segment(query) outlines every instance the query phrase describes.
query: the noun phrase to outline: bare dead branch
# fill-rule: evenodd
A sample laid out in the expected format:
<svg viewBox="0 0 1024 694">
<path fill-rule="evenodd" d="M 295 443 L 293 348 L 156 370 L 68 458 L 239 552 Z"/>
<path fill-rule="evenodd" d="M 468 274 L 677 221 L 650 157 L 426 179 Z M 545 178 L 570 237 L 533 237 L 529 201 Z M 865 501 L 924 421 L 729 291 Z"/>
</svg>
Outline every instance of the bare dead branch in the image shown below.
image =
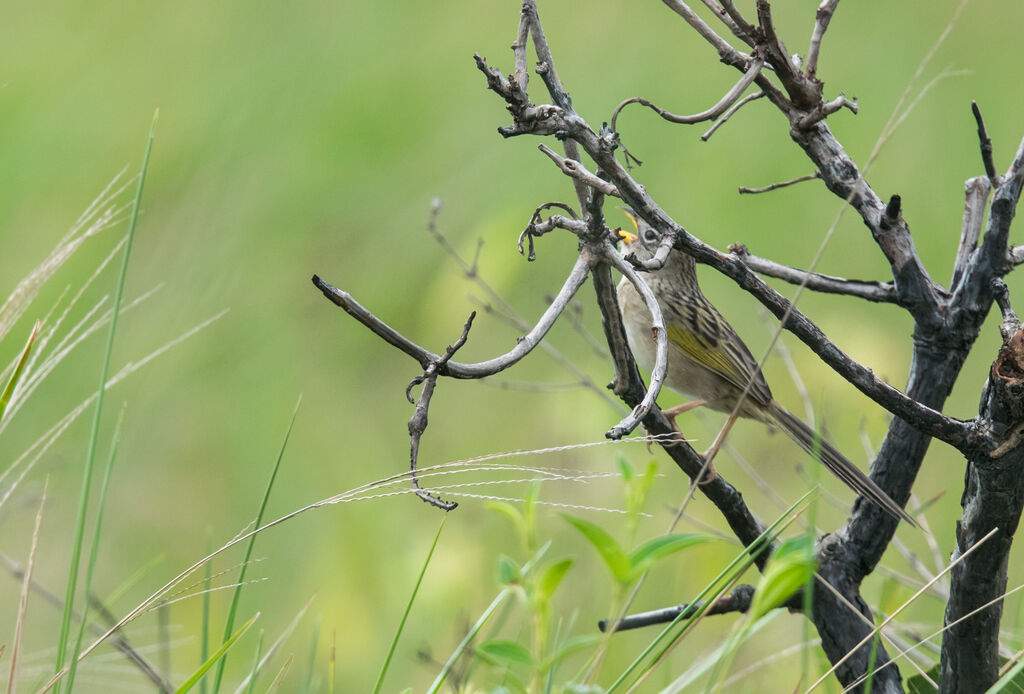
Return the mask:
<svg viewBox="0 0 1024 694">
<path fill-rule="evenodd" d="M 448 360 L 437 369 L 439 375 L 462 379 L 476 379 L 492 375 L 512 366 L 532 351 L 543 338 L 587 278 L 589 270 L 587 262 L 579 258 L 572 271 L 555 298 L 530 332 L 519 340 L 516 346 L 504 355 L 482 362 L 467 364 Z M 416 344 L 383 322 L 355 300 L 350 294 L 331 285 L 314 275 L 313 283 L 326 297 L 384 340 L 416 360 L 424 370 L 432 363 L 438 360 L 440 356 Z"/>
<path fill-rule="evenodd" d="M 741 260 L 722 253 L 692 236 L 662 210 L 616 159 L 608 137 L 598 137 L 581 118 L 559 112 L 550 116 L 551 123 L 557 122 L 559 131 L 577 141 L 617 188 L 626 203 L 660 233 L 673 235 L 677 247 L 728 276 L 757 298 L 778 318 L 789 317 L 784 326 L 802 340 L 839 374 L 886 409 L 911 423 L 922 432 L 940 439 L 961 450 L 972 450 L 979 442 L 974 427 L 969 423 L 950 418 L 912 399 L 878 378 L 868 369 L 848 357 L 787 300 L 757 277 Z M 868 226 L 877 232 L 880 247 L 887 251 L 894 269 L 896 290 L 901 291 L 901 283 L 910 287 L 900 293 L 901 299 L 912 311 L 938 306 L 938 290 L 921 265 L 905 223 L 899 215 L 899 204 L 883 206 L 876 199 L 870 206 L 863 201 L 864 193 L 855 203 L 873 223 Z M 870 191 L 857 176 L 860 190 Z M 891 219 L 894 211 L 897 216 L 896 223 Z M 882 225 L 885 210 L 889 213 Z"/>
<path fill-rule="evenodd" d="M 625 260 L 638 269 L 649 272 L 660 270 L 664 265 L 674 245 L 674 238 L 668 234 L 662 236 L 654 255 L 648 260 L 642 261 L 632 252 L 625 256 Z"/>
<path fill-rule="evenodd" d="M 749 63 L 750 57 L 733 48 L 728 42 L 723 39 L 709 26 L 682 0 L 664 0 L 665 4 L 680 16 L 701 36 L 716 49 L 722 62 L 735 67 L 741 65 L 745 71 Z M 723 6 L 728 10 L 732 4 L 731 2 L 723 2 Z M 730 12 L 730 16 L 735 21 L 739 14 Z M 744 26 L 737 22 L 738 26 Z"/>
<path fill-rule="evenodd" d="M 417 496 L 422 500 L 444 511 L 452 511 L 458 506 L 457 502 L 448 502 L 421 488 L 416 474 L 420 441 L 427 427 L 429 406 L 434 390 L 439 371 L 465 343 L 476 314 L 474 310 L 465 322 L 461 335 L 453 344 L 447 347 L 443 355 L 429 364 L 421 375 L 413 379 L 406 388 L 406 397 L 412 404 L 411 390 L 419 384 L 423 384 L 420 396 L 416 402 L 414 412 L 408 423 L 410 438 L 410 480 Z"/>
<path fill-rule="evenodd" d="M 822 39 L 835 12 L 839 0 L 822 0 L 817 10 L 815 25 L 813 30 L 805 66 L 805 73 L 812 78 L 816 77 L 817 67 Z"/>
<path fill-rule="evenodd" d="M 753 101 L 765 97 L 765 91 L 759 91 L 754 93 L 750 94 L 739 100 L 720 117 L 712 125 L 701 137 L 701 140 L 706 142 L 710 137 L 736 113 L 745 105 Z"/>
<path fill-rule="evenodd" d="M 950 595 L 944 621 L 949 627 L 943 634 L 940 692 L 987 690 L 999 677 L 999 628 L 1003 607 L 1000 597 L 1006 592 L 1008 557 L 1024 504 L 1024 478 L 1019 473 L 1024 457 L 1024 410 L 1019 394 L 1024 386 L 1024 336 L 1019 321 L 1010 306 L 1005 284 L 996 279 L 994 292 L 1004 317 L 1000 330 L 1005 341 L 992 367 L 979 412 L 980 417 L 988 422 L 994 439 L 1004 441 L 991 455 L 972 458 L 968 461 L 965 492 L 962 499 L 963 517 L 957 524 L 955 558 L 964 557 L 952 570 Z M 968 556 L 968 548 L 977 544 L 978 538 L 996 533 L 984 547 Z"/>
<path fill-rule="evenodd" d="M 730 593 L 724 594 L 710 604 L 705 601 L 699 601 L 623 617 L 615 631 L 623 631 L 690 618 L 703 609 L 703 614 L 707 616 L 732 613 L 745 613 L 749 610 L 755 591 L 753 586 L 744 584 L 736 587 Z M 597 626 L 604 633 L 609 625 L 609 620 L 600 620 Z"/>
<path fill-rule="evenodd" d="M 583 183 L 589 187 L 599 191 L 604 195 L 615 197 L 619 197 L 618 192 L 615 186 L 601 179 L 589 171 L 578 161 L 562 157 L 545 145 L 541 144 L 537 147 L 554 162 L 562 172 L 574 179 Z"/>
<path fill-rule="evenodd" d="M 822 103 L 800 118 L 797 122 L 797 126 L 801 129 L 805 129 L 818 122 L 824 119 L 843 108 L 846 108 L 855 114 L 858 113 L 859 107 L 856 99 L 850 100 L 845 95 L 841 94 L 831 101 Z"/>
<path fill-rule="evenodd" d="M 521 91 L 526 92 L 528 87 L 529 73 L 527 55 L 527 44 L 529 37 L 529 31 L 531 22 L 529 13 L 524 8 L 521 13 L 516 39 L 512 46 L 515 62 L 514 80 Z"/>
<path fill-rule="evenodd" d="M 536 259 L 535 247 L 533 239 L 548 233 L 556 228 L 566 229 L 579 236 L 583 235 L 586 231 L 586 225 L 570 206 L 557 202 L 548 202 L 536 208 L 529 223 L 520 234 L 517 244 L 518 251 L 522 256 L 524 253 L 524 238 L 528 244 L 527 260 L 531 262 Z M 545 221 L 540 213 L 555 207 L 564 210 L 571 215 L 573 219 L 568 219 L 559 215 L 553 215 Z"/>
<path fill-rule="evenodd" d="M 981 154 L 982 159 L 986 174 L 993 187 L 998 187 L 999 183 L 998 175 L 996 171 L 993 159 L 993 149 L 992 142 L 987 133 L 980 109 L 975 101 L 972 101 L 972 112 L 976 121 Z"/>
<path fill-rule="evenodd" d="M 749 39 L 752 41 L 756 34 L 756 28 L 744 18 L 734 5 L 733 0 L 721 0 L 721 4 L 738 29 L 740 30 L 741 36 L 745 40 Z M 753 46 L 753 43 L 748 44 Z"/>
<path fill-rule="evenodd" d="M 752 35 L 744 32 L 729 14 L 728 10 L 714 0 L 703 0 L 704 5 L 737 37 L 746 43 L 750 46 L 754 46 L 754 40 Z"/>
<path fill-rule="evenodd" d="M 691 115 L 677 115 L 659 107 L 645 98 L 639 97 L 633 97 L 625 100 L 618 105 L 613 113 L 610 122 L 610 129 L 617 132 L 616 127 L 617 117 L 624 107 L 632 103 L 638 103 L 655 111 L 663 119 L 676 124 L 693 124 L 717 118 L 728 110 L 757 77 L 764 65 L 764 61 L 758 57 L 750 62 L 749 66 L 739 81 L 712 107 L 702 112 Z"/>
<path fill-rule="evenodd" d="M 827 293 L 852 296 L 874 302 L 899 304 L 899 297 L 893 284 L 889 282 L 866 281 L 850 279 L 802 270 L 750 254 L 744 244 L 733 244 L 728 248 L 745 264 L 756 272 L 816 291 Z"/>
<path fill-rule="evenodd" d="M 803 176 L 790 180 L 772 184 L 763 187 L 755 188 L 740 186 L 737 191 L 741 194 L 758 194 L 772 191 L 807 181 L 821 179 L 821 173 L 817 171 L 812 174 Z"/>
<path fill-rule="evenodd" d="M 537 10 L 535 0 L 523 0 L 521 13 L 522 21 L 528 21 L 538 62 L 537 71 L 544 82 L 554 103 L 566 111 L 572 112 L 571 98 L 560 81 L 555 65 L 553 55 L 548 44 Z M 580 206 L 585 208 L 590 194 L 588 188 L 581 181 L 573 180 L 573 186 Z M 571 140 L 564 140 L 563 147 L 566 157 L 573 160 L 581 161 L 578 144 Z"/>
<path fill-rule="evenodd" d="M 951 289 L 958 287 L 971 261 L 981 235 L 981 230 L 984 219 L 988 197 L 992 187 L 991 180 L 987 177 L 979 176 L 968 179 L 965 183 L 964 188 L 965 200 L 961 234 L 954 265 L 953 273 L 950 284 Z"/>
</svg>

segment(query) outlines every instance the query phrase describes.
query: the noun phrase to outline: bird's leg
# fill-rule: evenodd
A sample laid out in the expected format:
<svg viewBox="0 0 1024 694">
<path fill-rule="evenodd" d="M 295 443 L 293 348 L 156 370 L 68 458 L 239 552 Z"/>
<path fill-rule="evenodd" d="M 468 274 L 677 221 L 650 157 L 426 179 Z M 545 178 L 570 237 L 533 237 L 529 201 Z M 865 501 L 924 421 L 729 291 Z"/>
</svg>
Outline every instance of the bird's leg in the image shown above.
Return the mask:
<svg viewBox="0 0 1024 694">
<path fill-rule="evenodd" d="M 691 410 L 706 404 L 706 400 L 698 399 L 661 411 L 669 420 L 680 441 L 685 441 L 685 440 L 676 422 L 676 417 L 684 412 Z M 651 446 L 650 433 L 648 430 L 648 440 L 647 445 L 648 453 L 651 453 Z"/>
<path fill-rule="evenodd" d="M 734 414 L 729 417 L 724 425 L 715 438 L 711 445 L 703 454 L 705 462 L 706 471 L 702 476 L 701 482 L 705 483 L 714 479 L 717 475 L 713 465 L 713 461 L 728 434 L 739 416 Z"/>
<path fill-rule="evenodd" d="M 664 410 L 663 409 L 663 414 L 671 420 L 675 427 L 675 419 L 678 415 L 706 404 L 706 400 L 702 399 L 698 399 Z"/>
</svg>

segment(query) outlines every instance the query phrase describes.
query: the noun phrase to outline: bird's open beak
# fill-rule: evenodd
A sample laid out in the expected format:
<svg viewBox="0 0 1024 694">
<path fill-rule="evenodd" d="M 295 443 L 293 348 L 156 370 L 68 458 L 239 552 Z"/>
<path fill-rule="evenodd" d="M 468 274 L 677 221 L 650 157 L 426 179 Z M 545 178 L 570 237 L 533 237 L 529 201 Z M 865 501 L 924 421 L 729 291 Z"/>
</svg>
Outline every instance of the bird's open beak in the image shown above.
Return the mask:
<svg viewBox="0 0 1024 694">
<path fill-rule="evenodd" d="M 618 229 L 617 233 L 621 241 L 628 245 L 637 240 L 639 231 L 638 226 L 638 220 L 634 211 L 627 207 L 620 207 L 621 210 L 626 213 L 633 225 L 635 234 L 622 229 Z"/>
</svg>

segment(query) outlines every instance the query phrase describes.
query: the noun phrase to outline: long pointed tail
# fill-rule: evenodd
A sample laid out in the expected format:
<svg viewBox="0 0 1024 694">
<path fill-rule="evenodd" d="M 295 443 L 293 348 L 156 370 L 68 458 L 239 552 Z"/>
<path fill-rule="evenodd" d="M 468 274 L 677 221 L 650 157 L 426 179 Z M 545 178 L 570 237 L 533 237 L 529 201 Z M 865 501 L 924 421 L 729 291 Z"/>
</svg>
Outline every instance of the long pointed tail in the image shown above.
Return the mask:
<svg viewBox="0 0 1024 694">
<path fill-rule="evenodd" d="M 818 459 L 837 477 L 853 491 L 871 501 L 893 516 L 906 521 L 913 526 L 917 526 L 913 518 L 873 481 L 834 447 L 815 433 L 810 427 L 773 400 L 769 406 L 769 411 L 775 421 L 805 452 Z"/>
</svg>

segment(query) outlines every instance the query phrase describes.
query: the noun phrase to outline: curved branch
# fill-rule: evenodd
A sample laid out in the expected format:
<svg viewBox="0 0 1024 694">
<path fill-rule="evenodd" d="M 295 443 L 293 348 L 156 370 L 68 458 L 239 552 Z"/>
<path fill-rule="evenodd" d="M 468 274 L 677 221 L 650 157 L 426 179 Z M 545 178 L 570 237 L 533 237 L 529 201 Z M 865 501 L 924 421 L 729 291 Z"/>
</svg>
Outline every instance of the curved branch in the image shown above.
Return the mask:
<svg viewBox="0 0 1024 694">
<path fill-rule="evenodd" d="M 452 511 L 458 506 L 457 502 L 445 501 L 439 497 L 421 488 L 417 472 L 418 457 L 421 438 L 427 427 L 429 407 L 436 383 L 439 370 L 465 343 L 477 312 L 473 311 L 465 322 L 461 335 L 453 344 L 448 347 L 440 358 L 427 366 L 422 374 L 413 379 L 406 388 L 406 398 L 412 403 L 411 391 L 416 385 L 423 384 L 420 396 L 415 403 L 414 413 L 408 423 L 410 438 L 410 480 L 417 496 L 422 500 L 444 511 Z"/>
<path fill-rule="evenodd" d="M 720 101 L 706 111 L 687 116 L 674 114 L 641 97 L 633 97 L 625 100 L 617 106 L 611 118 L 610 127 L 612 131 L 616 131 L 616 125 L 617 117 L 624 107 L 632 103 L 637 103 L 650 108 L 667 121 L 679 124 L 693 124 L 717 118 L 728 110 L 757 77 L 764 65 L 764 60 L 760 58 L 754 58 L 750 63 L 746 71 L 739 81 L 724 95 Z"/>
<path fill-rule="evenodd" d="M 650 382 L 642 400 L 622 421 L 607 432 L 606 436 L 611 439 L 618 439 L 634 430 L 647 415 L 655 404 L 658 395 L 663 385 L 667 367 L 667 332 L 660 307 L 652 291 L 633 269 L 607 242 L 602 247 L 601 259 L 618 269 L 634 286 L 643 299 L 652 319 L 651 331 L 656 342 L 656 352 L 655 363 L 652 369 Z"/>
<path fill-rule="evenodd" d="M 593 269 L 595 291 L 605 333 L 615 364 L 615 379 L 611 385 L 613 392 L 631 407 L 639 404 L 647 391 L 629 351 L 609 264 L 599 261 Z M 719 474 L 699 485 L 699 489 L 717 508 L 736 536 L 754 558 L 755 564 L 763 570 L 767 559 L 774 550 L 774 544 L 764 537 L 764 527 L 747 506 L 742 495 Z M 678 432 L 660 410 L 655 407 L 642 422 L 652 437 L 657 437 L 666 453 L 691 480 L 695 480 L 704 473 L 704 459 L 684 441 L 679 441 Z"/>
<path fill-rule="evenodd" d="M 518 341 L 517 345 L 504 355 L 478 363 L 445 362 L 437 371 L 438 375 L 462 379 L 477 379 L 492 375 L 510 367 L 530 353 L 540 342 L 587 278 L 589 271 L 588 263 L 580 257 L 576 262 L 570 274 L 558 294 L 530 332 Z M 355 300 L 350 294 L 331 285 L 314 274 L 312 282 L 329 299 L 377 335 L 414 359 L 425 369 L 432 363 L 436 362 L 442 357 L 416 344 L 383 322 Z"/>
<path fill-rule="evenodd" d="M 720 117 L 713 124 L 701 137 L 700 139 L 705 142 L 741 108 L 745 105 L 751 102 L 759 99 L 765 97 L 765 91 L 759 91 L 750 94 L 739 100 Z"/>
</svg>

